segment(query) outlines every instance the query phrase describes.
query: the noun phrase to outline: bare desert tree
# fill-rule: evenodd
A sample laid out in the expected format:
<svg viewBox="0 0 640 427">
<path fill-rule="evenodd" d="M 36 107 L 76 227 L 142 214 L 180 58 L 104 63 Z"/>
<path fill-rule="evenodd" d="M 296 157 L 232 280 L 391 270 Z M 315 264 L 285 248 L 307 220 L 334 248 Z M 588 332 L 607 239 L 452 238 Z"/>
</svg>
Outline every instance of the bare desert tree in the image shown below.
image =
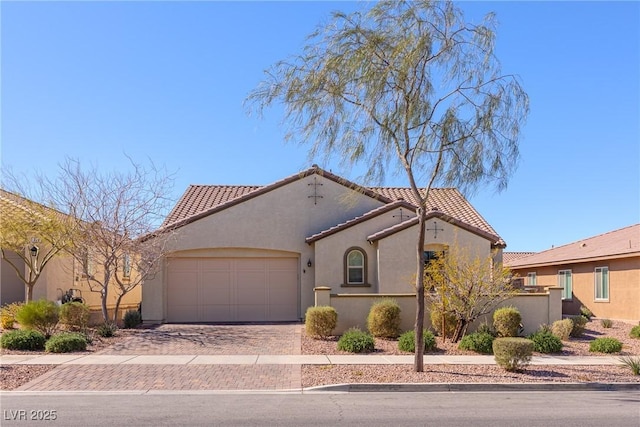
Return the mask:
<svg viewBox="0 0 640 427">
<path fill-rule="evenodd" d="M 76 220 L 77 232 L 68 251 L 82 268 L 81 279 L 86 281 L 91 291 L 100 293 L 102 314 L 105 321 L 117 321 L 120 304 L 125 295 L 156 274 L 160 261 L 166 253 L 168 240 L 171 236 L 170 231 L 153 239 L 140 239 L 157 228 L 171 204 L 169 197 L 173 182 L 171 174 L 152 165 L 145 167 L 129 159 L 131 169 L 127 172 L 100 172 L 95 166 L 84 168 L 78 160 L 68 159 L 60 166 L 60 173 L 56 180 L 44 180 L 56 205 Z M 115 292 L 115 308 L 110 320 L 108 311 L 109 295 L 111 291 Z"/>
<path fill-rule="evenodd" d="M 466 23 L 462 11 L 451 2 L 411 1 L 384 1 L 376 3 L 366 11 L 349 14 L 334 12 L 332 20 L 310 35 L 301 53 L 279 62 L 266 71 L 266 78 L 247 98 L 248 105 L 259 112 L 274 104 L 284 105 L 288 139 L 310 145 L 310 157 L 341 158 L 343 166 L 359 165 L 365 168 L 365 182 L 383 183 L 386 171 L 394 171 L 405 175 L 417 205 L 419 224 L 416 240 L 416 260 L 417 268 L 415 342 L 422 342 L 424 315 L 424 262 L 425 222 L 430 189 L 436 185 L 455 186 L 465 193 L 494 183 L 497 189 L 504 188 L 517 163 L 519 133 L 528 113 L 528 98 L 515 75 L 503 74 L 494 50 L 496 20 L 491 13 L 479 24 Z M 423 347 L 416 346 L 414 369 L 423 372 Z"/>
</svg>

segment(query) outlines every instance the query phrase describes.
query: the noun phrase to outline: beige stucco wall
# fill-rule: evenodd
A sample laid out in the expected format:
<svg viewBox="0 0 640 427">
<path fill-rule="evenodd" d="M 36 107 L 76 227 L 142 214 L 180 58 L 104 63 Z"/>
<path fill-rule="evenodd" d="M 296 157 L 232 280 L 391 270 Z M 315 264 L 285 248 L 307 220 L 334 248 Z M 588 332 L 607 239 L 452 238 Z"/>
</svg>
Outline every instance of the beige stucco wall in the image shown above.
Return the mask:
<svg viewBox="0 0 640 427">
<path fill-rule="evenodd" d="M 14 302 L 24 301 L 25 297 L 25 287 L 24 282 L 21 281 L 13 267 L 3 258 L 0 262 L 0 305 L 2 305 Z M 15 252 L 6 251 L 6 255 L 11 261 L 15 265 L 24 269 L 24 263 Z"/>
<path fill-rule="evenodd" d="M 417 256 L 416 251 L 418 224 L 377 241 L 377 248 L 379 293 L 400 293 L 415 292 L 415 279 L 417 267 Z M 480 236 L 438 219 L 431 219 L 426 223 L 426 228 L 434 228 L 433 222 L 436 221 L 438 230 L 437 237 L 434 231 L 426 231 L 425 248 L 436 245 L 459 246 L 465 253 L 472 257 L 478 256 L 485 257 L 491 255 L 491 242 Z"/>
<path fill-rule="evenodd" d="M 541 267 L 533 267 L 512 269 L 520 275 L 526 277 L 529 272 L 536 272 L 538 286 L 557 286 L 557 275 L 559 270 L 572 270 L 573 292 L 573 298 L 569 301 L 563 301 L 563 311 L 565 315 L 579 314 L 580 305 L 588 307 L 597 317 L 640 322 L 640 257 L 631 257 L 629 258 L 613 259 L 583 263 L 565 264 Z M 609 301 L 596 301 L 594 271 L 596 267 L 609 267 Z"/>
<path fill-rule="evenodd" d="M 317 264 L 312 247 L 305 242 L 305 238 L 380 206 L 381 202 L 359 193 L 319 175 L 311 175 L 268 192 L 179 228 L 171 245 L 171 256 L 185 254 L 181 251 L 205 251 L 215 248 L 224 248 L 238 255 L 249 254 L 248 248 L 275 254 L 277 250 L 284 254 L 296 254 L 300 261 L 300 316 L 304 315 L 305 308 L 313 305 L 313 293 L 315 269 Z M 164 321 L 166 314 L 166 262 L 161 272 L 152 280 L 147 281 L 143 286 L 143 319 L 148 323 Z M 314 176 L 318 184 L 317 193 L 323 198 L 315 199 L 311 197 L 314 193 Z M 222 256 L 223 252 L 209 252 L 213 256 Z M 313 266 L 308 269 L 307 262 L 310 258 Z"/>
</svg>

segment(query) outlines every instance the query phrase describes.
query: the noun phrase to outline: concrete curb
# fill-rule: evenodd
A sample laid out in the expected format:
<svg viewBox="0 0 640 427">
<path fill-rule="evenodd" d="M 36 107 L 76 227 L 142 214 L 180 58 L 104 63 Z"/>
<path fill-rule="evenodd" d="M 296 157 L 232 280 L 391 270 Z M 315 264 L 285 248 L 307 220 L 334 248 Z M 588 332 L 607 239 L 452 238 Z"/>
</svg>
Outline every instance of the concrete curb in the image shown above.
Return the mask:
<svg viewBox="0 0 640 427">
<path fill-rule="evenodd" d="M 527 392 L 536 391 L 615 391 L 640 390 L 640 383 L 390 383 L 384 384 L 376 383 L 340 384 L 328 385 L 306 388 L 302 392 L 307 393 L 314 392 L 341 393 L 368 392 L 500 392 L 523 391 Z"/>
</svg>

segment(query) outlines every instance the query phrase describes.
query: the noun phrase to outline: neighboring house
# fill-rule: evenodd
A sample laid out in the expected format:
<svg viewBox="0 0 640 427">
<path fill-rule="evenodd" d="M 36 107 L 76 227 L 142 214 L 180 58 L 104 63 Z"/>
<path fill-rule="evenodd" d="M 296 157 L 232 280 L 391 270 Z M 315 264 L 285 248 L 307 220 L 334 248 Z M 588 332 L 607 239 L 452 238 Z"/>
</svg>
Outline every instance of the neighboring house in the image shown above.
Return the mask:
<svg viewBox="0 0 640 427">
<path fill-rule="evenodd" d="M 189 187 L 167 218 L 159 231 L 171 230 L 173 234 L 171 252 L 159 273 L 143 285 L 143 318 L 147 323 L 164 322 L 298 321 L 303 318 L 307 308 L 314 305 L 314 288 L 325 287 L 341 294 L 415 294 L 417 220 L 409 188 L 365 188 L 315 166 L 266 186 L 193 185 Z M 455 244 L 463 246 L 473 255 L 489 256 L 493 253 L 499 263 L 505 242 L 455 188 L 432 189 L 429 198 L 425 252 L 441 251 Z"/>
<path fill-rule="evenodd" d="M 508 258 L 505 252 L 505 264 L 525 279 L 525 286 L 559 286 L 563 288 L 563 314 L 570 315 L 579 314 L 582 304 L 590 309 L 597 317 L 623 320 L 640 321 L 640 223 L 627 227 L 519 258 Z"/>
<path fill-rule="evenodd" d="M 86 279 L 88 275 L 100 274 L 100 269 L 91 259 L 89 250 L 85 264 L 81 265 L 68 254 L 62 251 L 49 261 L 44 268 L 33 289 L 33 300 L 44 299 L 55 301 L 61 301 L 64 294 L 70 291 L 76 296 L 81 296 L 84 301 L 92 309 L 92 320 L 99 322 L 101 301 L 100 293 L 90 291 Z M 26 298 L 26 288 L 24 283 L 18 276 L 15 270 L 3 257 L 0 263 L 0 305 L 16 302 L 23 302 Z M 31 208 L 37 205 L 41 209 L 49 209 L 13 193 L 0 189 L 0 222 L 10 214 L 28 216 L 39 215 Z M 139 286 L 126 295 L 121 306 L 122 312 L 128 308 L 136 308 L 141 300 L 141 290 Z M 46 244 L 37 238 L 37 234 L 34 229 L 34 241 L 25 242 L 25 252 L 30 256 L 28 252 L 31 247 L 38 246 L 41 253 L 46 250 Z M 25 263 L 15 252 L 5 251 L 7 258 L 11 259 L 12 263 L 24 271 L 28 271 Z M 108 306 L 111 310 L 115 305 L 115 292 L 110 292 Z M 55 212 L 60 215 L 65 214 Z"/>
</svg>

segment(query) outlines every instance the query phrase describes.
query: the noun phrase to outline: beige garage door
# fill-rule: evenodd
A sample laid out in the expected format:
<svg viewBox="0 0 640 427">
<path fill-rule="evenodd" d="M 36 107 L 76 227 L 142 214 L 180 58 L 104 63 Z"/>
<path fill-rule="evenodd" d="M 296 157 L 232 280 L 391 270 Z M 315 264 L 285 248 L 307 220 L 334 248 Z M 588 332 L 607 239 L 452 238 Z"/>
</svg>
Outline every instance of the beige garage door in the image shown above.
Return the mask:
<svg viewBox="0 0 640 427">
<path fill-rule="evenodd" d="M 170 258 L 168 264 L 167 322 L 176 322 L 294 321 L 299 319 L 298 310 L 298 262 L 296 258 Z"/>
</svg>

